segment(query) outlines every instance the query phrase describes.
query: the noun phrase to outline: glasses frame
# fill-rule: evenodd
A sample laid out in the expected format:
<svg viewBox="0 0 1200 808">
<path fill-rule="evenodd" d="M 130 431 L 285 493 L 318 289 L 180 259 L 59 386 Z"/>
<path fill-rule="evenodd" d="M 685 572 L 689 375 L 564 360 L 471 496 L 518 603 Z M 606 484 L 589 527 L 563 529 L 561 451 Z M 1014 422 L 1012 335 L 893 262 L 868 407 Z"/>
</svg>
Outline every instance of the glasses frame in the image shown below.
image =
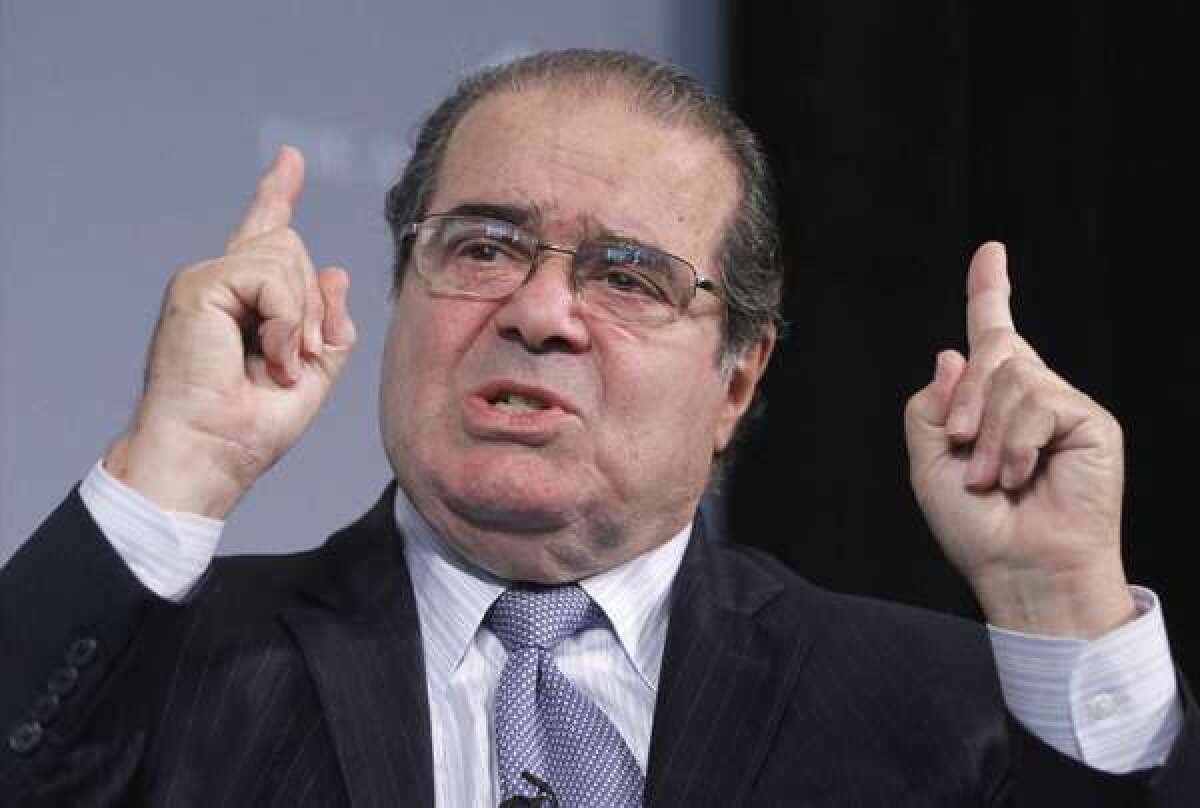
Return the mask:
<svg viewBox="0 0 1200 808">
<path fill-rule="evenodd" d="M 544 240 L 520 226 L 506 220 L 487 216 L 445 212 L 429 214 L 404 226 L 403 239 L 416 241 L 421 228 L 432 220 L 449 218 L 494 223 L 508 226 L 532 238 L 534 248 L 524 280 L 507 294 L 496 298 L 474 297 L 470 298 L 485 300 L 505 300 L 526 284 L 540 266 L 540 255 L 549 252 L 571 256 L 571 269 L 572 289 L 575 290 L 574 277 L 575 259 L 581 246 L 588 242 L 581 242 L 573 247 Z M 717 282 L 700 274 L 691 262 L 655 246 L 632 241 L 630 245 L 651 249 L 684 266 L 692 273 L 692 283 L 688 286 L 691 294 L 676 307 L 676 316 L 685 313 L 695 298 L 696 290 L 703 289 L 725 303 L 724 297 Z M 415 256 L 413 256 L 415 272 L 427 283 L 432 282 L 416 268 Z"/>
</svg>

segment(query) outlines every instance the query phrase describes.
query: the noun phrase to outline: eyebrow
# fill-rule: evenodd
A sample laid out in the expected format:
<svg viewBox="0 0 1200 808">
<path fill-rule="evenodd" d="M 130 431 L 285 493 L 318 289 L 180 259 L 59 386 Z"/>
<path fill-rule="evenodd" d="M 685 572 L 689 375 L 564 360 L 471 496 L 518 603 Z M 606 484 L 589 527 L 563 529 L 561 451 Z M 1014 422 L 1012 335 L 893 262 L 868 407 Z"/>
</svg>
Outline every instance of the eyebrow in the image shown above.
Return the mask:
<svg viewBox="0 0 1200 808">
<path fill-rule="evenodd" d="M 541 210 L 535 205 L 528 206 L 480 202 L 463 202 L 442 213 L 450 215 L 475 216 L 490 218 L 508 222 L 523 228 L 534 225 L 542 219 Z"/>
<path fill-rule="evenodd" d="M 520 227 L 534 229 L 544 218 L 542 208 L 536 204 L 521 205 L 475 201 L 466 201 L 458 204 L 442 213 L 446 215 L 479 216 L 507 222 Z M 655 244 L 629 234 L 613 230 L 592 217 L 586 215 L 581 217 L 583 240 L 603 240 L 612 241 L 661 252 L 665 252 L 662 248 Z"/>
</svg>

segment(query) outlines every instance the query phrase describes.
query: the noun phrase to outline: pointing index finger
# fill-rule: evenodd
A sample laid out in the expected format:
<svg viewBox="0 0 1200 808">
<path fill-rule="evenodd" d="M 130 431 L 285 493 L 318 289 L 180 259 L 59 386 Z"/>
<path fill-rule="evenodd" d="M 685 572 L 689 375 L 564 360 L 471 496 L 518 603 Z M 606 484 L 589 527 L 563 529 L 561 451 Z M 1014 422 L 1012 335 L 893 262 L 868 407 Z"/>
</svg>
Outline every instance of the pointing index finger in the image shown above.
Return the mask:
<svg viewBox="0 0 1200 808">
<path fill-rule="evenodd" d="M 230 247 L 276 229 L 289 226 L 296 205 L 302 192 L 304 180 L 304 160 L 300 151 L 292 146 L 285 145 L 280 147 L 273 162 L 260 178 L 256 187 L 255 194 L 240 223 L 234 231 L 229 241 Z"/>
<path fill-rule="evenodd" d="M 985 335 L 998 329 L 1005 329 L 1016 332 L 1010 305 L 1010 293 L 1011 289 L 1006 266 L 1006 252 L 1003 244 L 995 241 L 984 242 L 975 252 L 969 266 L 967 284 L 967 334 L 970 350 L 975 350 L 982 342 Z"/>
</svg>

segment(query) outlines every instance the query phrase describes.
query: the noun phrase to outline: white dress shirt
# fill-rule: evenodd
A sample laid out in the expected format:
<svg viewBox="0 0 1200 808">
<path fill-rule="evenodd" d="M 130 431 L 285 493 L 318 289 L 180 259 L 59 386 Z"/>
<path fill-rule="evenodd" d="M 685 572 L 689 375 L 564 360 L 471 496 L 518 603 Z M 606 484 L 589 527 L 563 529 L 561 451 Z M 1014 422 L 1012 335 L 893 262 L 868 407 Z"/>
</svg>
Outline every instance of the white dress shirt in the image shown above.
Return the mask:
<svg viewBox="0 0 1200 808">
<path fill-rule="evenodd" d="M 1182 711 L 1160 605 L 1152 592 L 1134 586 L 1138 618 L 1092 641 L 1032 636 L 988 626 L 1002 690 L 1008 709 L 1034 734 L 1068 756 L 1102 770 L 1118 774 L 1163 763 L 1182 725 Z M 491 735 L 491 698 L 508 652 L 482 622 L 488 608 L 507 584 L 474 567 L 445 546 L 399 490 L 396 503 L 396 521 L 406 540 L 405 551 L 418 608 L 430 706 L 435 789 L 438 806 L 495 806 L 497 791 Z M 619 567 L 579 583 L 606 613 L 614 630 L 595 627 L 561 643 L 554 655 L 560 670 L 606 712 L 645 772 L 657 685 L 668 624 L 667 595 L 685 549 L 690 526 L 667 543 Z M 114 478 L 98 463 L 80 486 L 81 497 L 99 527 L 144 586 L 164 598 L 180 600 L 199 579 L 214 554 L 223 523 L 189 514 L 167 513 Z"/>
<path fill-rule="evenodd" d="M 395 519 L 405 538 L 405 552 L 419 614 L 429 697 L 437 806 L 496 806 L 500 800 L 492 734 L 492 710 L 495 690 L 508 653 L 498 638 L 482 623 L 489 608 L 510 583 L 480 571 L 445 545 L 417 512 L 400 489 L 396 496 Z M 623 738 L 644 774 L 647 766 L 653 714 L 668 621 L 667 597 L 687 545 L 690 524 L 670 541 L 618 567 L 580 581 L 580 585 L 607 616 L 612 627 L 591 628 L 559 643 L 552 652 L 557 667 L 605 712 Z"/>
</svg>

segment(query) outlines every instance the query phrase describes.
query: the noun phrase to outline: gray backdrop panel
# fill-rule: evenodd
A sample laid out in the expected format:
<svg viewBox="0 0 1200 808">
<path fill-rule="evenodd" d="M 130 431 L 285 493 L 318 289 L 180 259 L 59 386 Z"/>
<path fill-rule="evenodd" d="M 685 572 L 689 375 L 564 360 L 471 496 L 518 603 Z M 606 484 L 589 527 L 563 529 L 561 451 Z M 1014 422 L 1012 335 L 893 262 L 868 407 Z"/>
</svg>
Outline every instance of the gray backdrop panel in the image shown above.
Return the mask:
<svg viewBox="0 0 1200 808">
<path fill-rule="evenodd" d="M 377 438 L 375 389 L 382 335 L 387 314 L 388 238 L 381 214 L 383 192 L 403 163 L 417 120 L 457 79 L 474 67 L 538 48 L 583 45 L 627 48 L 678 62 L 713 86 L 723 71 L 721 4 L 715 0 L 609 0 L 605 2 L 237 2 L 173 3 L 0 1 L 0 562 L 4 561 L 122 430 L 137 401 L 143 357 L 165 282 L 175 269 L 219 252 L 251 191 L 256 174 L 281 141 L 301 146 L 309 160 L 309 177 L 297 224 L 318 264 L 339 263 L 353 273 L 352 309 L 360 329 L 360 348 L 324 412 L 298 446 L 264 478 L 230 520 L 221 552 L 271 552 L 310 547 L 371 503 L 391 476 Z"/>
</svg>

